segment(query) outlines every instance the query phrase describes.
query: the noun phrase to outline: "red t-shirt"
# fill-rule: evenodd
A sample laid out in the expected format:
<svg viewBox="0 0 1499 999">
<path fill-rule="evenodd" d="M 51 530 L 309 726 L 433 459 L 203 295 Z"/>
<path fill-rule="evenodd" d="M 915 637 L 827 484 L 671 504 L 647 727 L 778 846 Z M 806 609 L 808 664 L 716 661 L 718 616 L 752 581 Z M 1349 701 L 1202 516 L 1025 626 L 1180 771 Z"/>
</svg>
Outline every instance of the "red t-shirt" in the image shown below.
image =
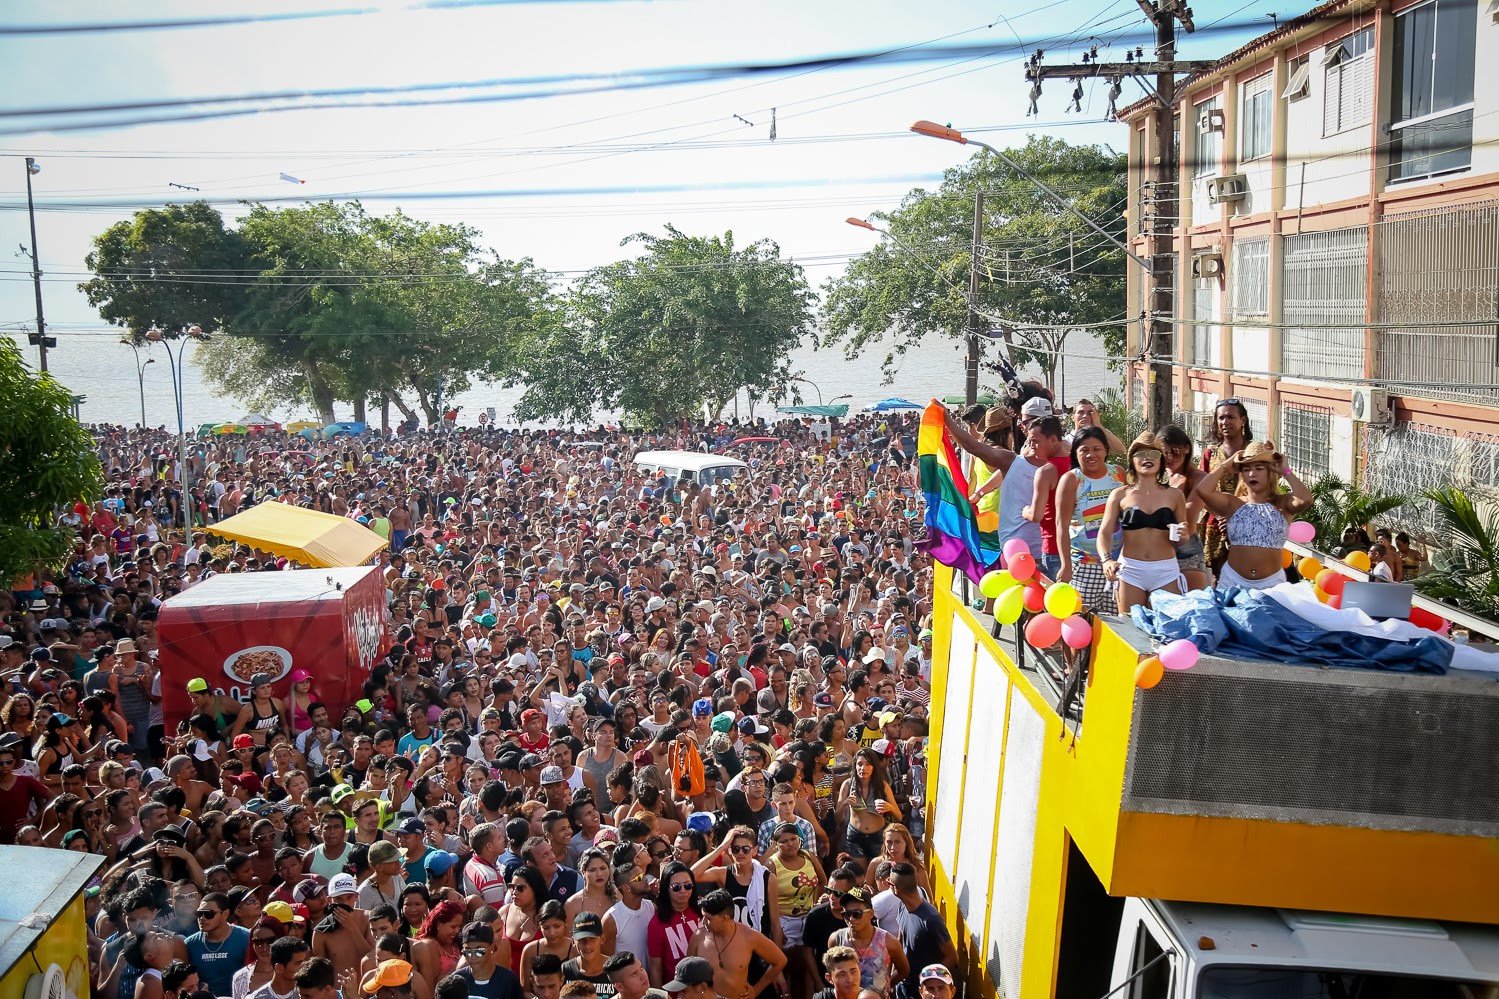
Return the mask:
<svg viewBox="0 0 1499 999">
<path fill-rule="evenodd" d="M 8 790 L 0 788 L 0 844 L 14 844 L 17 830 L 25 823 L 32 801 L 40 806 L 50 799 L 51 793 L 41 781 L 22 775 L 16 775 L 14 783 Z"/>
<path fill-rule="evenodd" d="M 688 948 L 693 935 L 701 923 L 701 919 L 689 909 L 675 914 L 665 923 L 653 916 L 649 919 L 647 930 L 647 948 L 649 957 L 661 960 L 663 981 L 667 981 L 674 977 L 677 964 L 688 955 Z"/>
<path fill-rule="evenodd" d="M 1043 554 L 1058 555 L 1059 551 L 1056 533 L 1056 518 L 1055 495 L 1054 491 L 1047 499 L 1045 512 L 1040 523 L 1043 546 Z M 1071 455 L 1061 455 L 1048 459 L 1049 463 L 1056 467 L 1060 477 L 1071 469 Z"/>
</svg>

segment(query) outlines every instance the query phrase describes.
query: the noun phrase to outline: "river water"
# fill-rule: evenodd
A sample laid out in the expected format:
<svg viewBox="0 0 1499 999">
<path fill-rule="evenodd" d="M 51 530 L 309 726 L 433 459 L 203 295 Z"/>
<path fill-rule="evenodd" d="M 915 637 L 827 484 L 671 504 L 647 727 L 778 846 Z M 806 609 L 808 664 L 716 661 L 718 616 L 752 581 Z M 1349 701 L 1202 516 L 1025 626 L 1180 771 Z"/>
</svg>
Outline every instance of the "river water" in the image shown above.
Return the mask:
<svg viewBox="0 0 1499 999">
<path fill-rule="evenodd" d="M 805 346 L 792 353 L 793 368 L 817 386 L 797 383 L 805 403 L 828 402 L 844 395 L 853 412 L 886 397 L 899 396 L 921 405 L 934 396 L 961 394 L 963 381 L 963 358 L 957 341 L 942 341 L 900 357 L 892 382 L 884 384 L 879 362 L 882 350 L 848 361 L 838 349 L 817 351 Z M 73 392 L 87 397 L 79 412 L 84 423 L 137 424 L 141 418 L 141 393 L 132 349 L 103 334 L 61 336 L 58 348 L 48 352 L 49 371 Z M 1064 359 L 1060 397 L 1067 401 L 1120 384 L 1116 373 L 1107 370 L 1100 341 L 1079 331 L 1068 339 L 1068 354 L 1089 355 Z M 205 382 L 192 358 L 194 348 L 189 346 L 184 361 L 184 424 L 190 429 L 204 423 L 237 419 L 247 412 L 240 401 L 220 395 Z M 164 347 L 154 346 L 140 355 L 155 360 L 144 369 L 145 422 L 153 426 L 175 426 L 176 414 L 168 359 Z M 523 389 L 478 386 L 455 397 L 462 409 L 460 423 L 472 423 L 483 408 L 494 407 L 500 423 L 507 423 Z M 281 421 L 314 418 L 310 408 L 285 408 L 266 414 Z M 749 400 L 741 394 L 738 404 L 740 417 L 749 417 Z M 34 364 L 36 353 L 18 337 L 27 361 Z M 755 408 L 754 416 L 774 417 L 762 402 Z M 349 406 L 341 405 L 335 415 L 350 419 Z M 988 375 L 980 383 L 990 385 L 998 380 Z"/>
</svg>

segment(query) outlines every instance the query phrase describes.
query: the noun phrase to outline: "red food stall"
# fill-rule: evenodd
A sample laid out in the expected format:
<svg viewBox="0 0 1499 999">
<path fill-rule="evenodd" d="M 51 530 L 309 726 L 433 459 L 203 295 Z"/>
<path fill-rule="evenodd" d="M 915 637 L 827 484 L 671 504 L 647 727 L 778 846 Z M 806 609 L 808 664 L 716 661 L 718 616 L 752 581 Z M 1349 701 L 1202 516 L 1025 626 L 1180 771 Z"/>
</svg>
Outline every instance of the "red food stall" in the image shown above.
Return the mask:
<svg viewBox="0 0 1499 999">
<path fill-rule="evenodd" d="M 360 699 L 369 671 L 389 647 L 386 589 L 379 570 L 371 566 L 215 575 L 160 605 L 158 621 L 164 717 L 168 735 L 192 712 L 185 684 L 201 676 L 215 692 L 243 701 L 249 697 L 248 682 L 259 672 L 274 676 L 274 696 L 286 698 L 293 670 L 307 670 L 313 677 L 312 691 L 336 719 L 346 706 Z"/>
</svg>

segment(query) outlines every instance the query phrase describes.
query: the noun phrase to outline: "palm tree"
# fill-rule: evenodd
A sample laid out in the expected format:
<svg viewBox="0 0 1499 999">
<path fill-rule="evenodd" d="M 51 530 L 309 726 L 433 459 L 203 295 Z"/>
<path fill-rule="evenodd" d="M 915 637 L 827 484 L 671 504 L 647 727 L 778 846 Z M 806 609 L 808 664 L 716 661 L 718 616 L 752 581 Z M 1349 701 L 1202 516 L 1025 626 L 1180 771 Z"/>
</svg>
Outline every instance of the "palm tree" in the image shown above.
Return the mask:
<svg viewBox="0 0 1499 999">
<path fill-rule="evenodd" d="M 1425 595 L 1454 605 L 1470 613 L 1493 620 L 1499 620 L 1499 514 L 1492 510 L 1482 514 L 1468 494 L 1454 487 L 1425 490 L 1424 497 L 1434 504 L 1438 516 L 1446 529 L 1447 547 L 1431 555 L 1431 568 L 1416 580 L 1416 587 Z"/>
<path fill-rule="evenodd" d="M 1405 501 L 1404 497 L 1371 493 L 1330 473 L 1310 486 L 1313 497 L 1313 507 L 1301 517 L 1315 526 L 1322 548 L 1329 551 L 1338 546 L 1345 528 L 1354 527 L 1364 530 L 1377 518 L 1401 506 Z"/>
</svg>

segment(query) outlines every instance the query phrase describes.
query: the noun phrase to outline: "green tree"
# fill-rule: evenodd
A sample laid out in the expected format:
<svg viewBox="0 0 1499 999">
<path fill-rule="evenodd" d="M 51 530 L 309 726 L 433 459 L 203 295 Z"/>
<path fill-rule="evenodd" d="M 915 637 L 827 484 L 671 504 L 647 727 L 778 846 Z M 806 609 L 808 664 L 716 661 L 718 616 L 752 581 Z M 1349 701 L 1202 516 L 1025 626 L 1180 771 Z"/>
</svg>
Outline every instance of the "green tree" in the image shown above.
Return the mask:
<svg viewBox="0 0 1499 999">
<path fill-rule="evenodd" d="M 1423 497 L 1433 503 L 1441 523 L 1446 529 L 1444 533 L 1445 546 L 1431 556 L 1431 568 L 1416 579 L 1415 585 L 1423 594 L 1452 604 L 1470 613 L 1499 622 L 1499 515 L 1491 508 L 1482 510 L 1468 493 L 1454 487 L 1426 490 Z"/>
<path fill-rule="evenodd" d="M 0 339 L 0 481 L 9 485 L 0 491 L 0 578 L 11 582 L 43 567 L 56 567 L 67 557 L 75 532 L 56 523 L 58 511 L 79 501 L 91 502 L 102 493 L 102 470 L 92 438 L 72 416 L 72 395 L 48 374 L 33 374 L 23 362 L 19 348 L 8 339 Z"/>
<path fill-rule="evenodd" d="M 138 212 L 131 219 L 115 223 L 96 237 L 85 262 L 95 276 L 78 286 L 107 322 L 123 327 L 138 341 L 153 324 L 173 335 L 194 322 L 209 330 L 228 326 L 243 309 L 248 264 L 245 247 L 237 232 L 225 226 L 221 213 L 203 201 Z"/>
<path fill-rule="evenodd" d="M 668 225 L 662 237 L 643 233 L 627 238 L 622 245 L 639 244 L 645 251 L 642 256 L 593 269 L 572 288 L 556 321 L 538 325 L 538 334 L 526 351 L 515 380 L 528 385 L 515 412 L 522 419 L 549 417 L 585 421 L 598 409 L 617 409 L 633 420 L 656 426 L 708 411 L 719 412 L 741 387 L 769 399 L 783 398 L 791 373 L 787 356 L 809 332 L 814 300 L 800 267 L 782 258 L 778 246 L 767 239 L 736 248 L 732 232 L 707 237 L 689 236 Z"/>
<path fill-rule="evenodd" d="M 978 308 L 990 316 L 1016 320 L 1013 324 L 986 318 L 985 326 L 1001 331 L 1000 347 L 1010 364 L 1038 363 L 1050 382 L 1068 328 L 1120 319 L 1125 311 L 1125 254 L 994 157 L 980 152 L 964 165 L 947 170 L 938 190 L 913 189 L 895 211 L 874 215 L 893 238 L 882 240 L 824 287 L 824 342 L 841 344 L 850 359 L 873 349 L 885 350 L 882 362 L 888 377 L 898 357 L 932 337 L 959 338 L 967 329 L 973 210 L 976 191 L 985 191 Z M 1075 146 L 1041 135 L 1006 153 L 1026 170 L 1068 198 L 1073 207 L 1111 232 L 1122 233 L 1126 183 L 1126 158 L 1097 146 Z M 1116 364 L 1122 362 L 1125 342 L 1122 325 L 1101 329 L 1107 352 Z M 1063 327 L 1059 330 L 1027 329 L 1026 325 Z"/>
</svg>

